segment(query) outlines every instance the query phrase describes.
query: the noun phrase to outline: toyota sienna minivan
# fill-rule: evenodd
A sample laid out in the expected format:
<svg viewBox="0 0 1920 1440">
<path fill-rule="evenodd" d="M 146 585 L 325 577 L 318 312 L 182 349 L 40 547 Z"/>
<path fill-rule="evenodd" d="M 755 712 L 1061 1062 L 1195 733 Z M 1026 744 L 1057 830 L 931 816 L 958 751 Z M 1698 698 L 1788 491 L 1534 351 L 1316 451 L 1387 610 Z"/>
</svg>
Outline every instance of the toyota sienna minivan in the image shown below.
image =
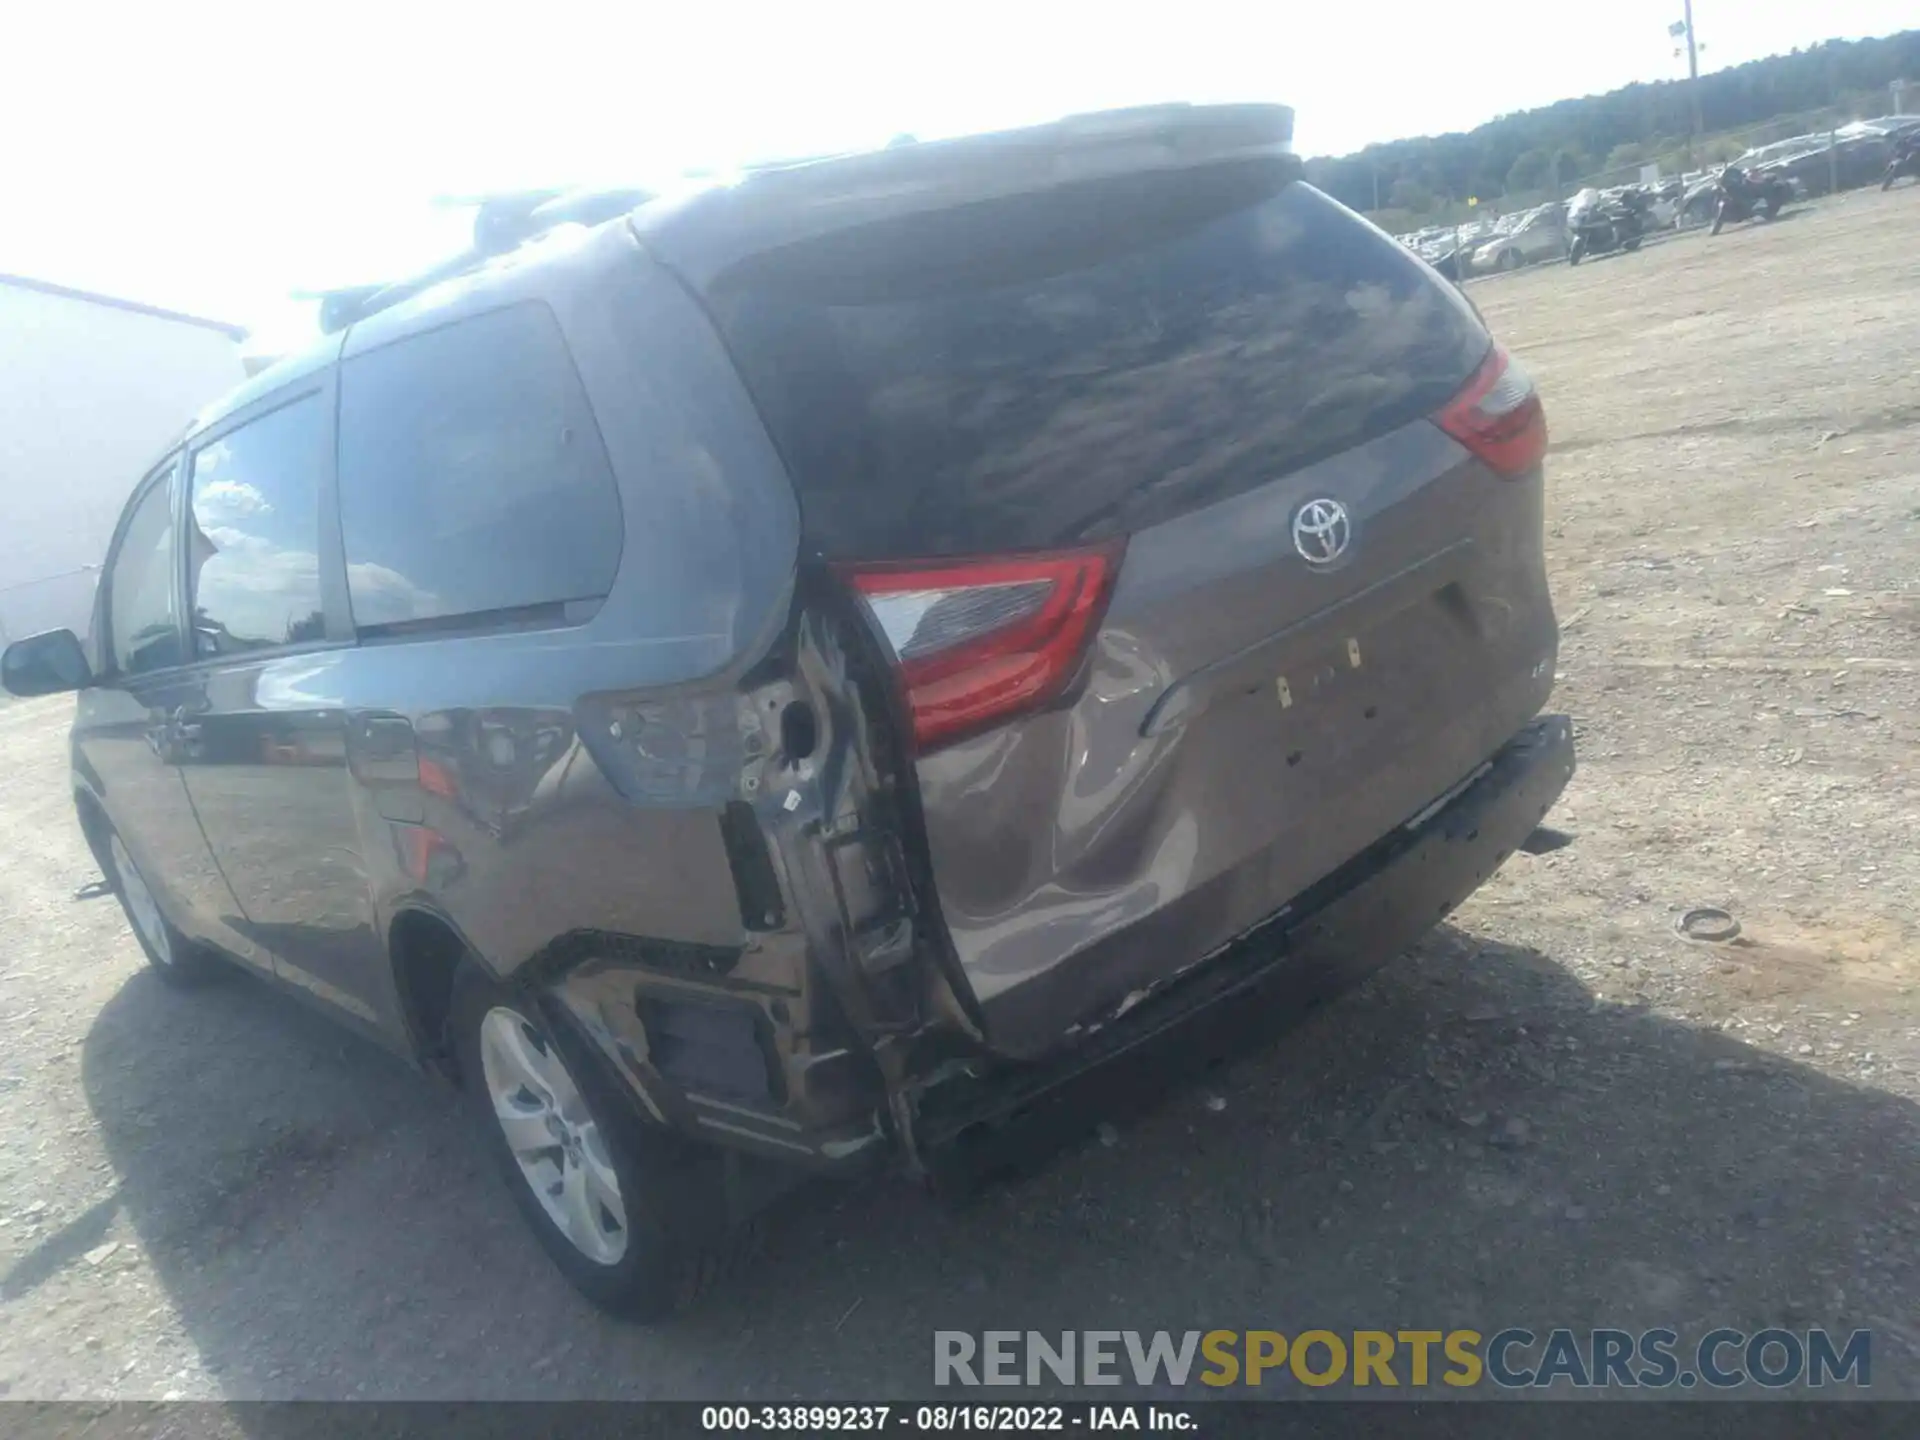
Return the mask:
<svg viewBox="0 0 1920 1440">
<path fill-rule="evenodd" d="M 1301 180 L 1286 108 L 1165 106 L 774 168 L 588 223 L 557 224 L 365 298 L 324 341 L 260 374 L 199 419 L 135 487 L 107 554 L 89 638 L 56 631 L 9 647 L 3 677 L 15 694 L 77 691 L 70 766 L 79 823 L 159 978 L 182 986 L 237 962 L 460 1084 L 520 1208 L 559 1267 L 594 1301 L 631 1315 L 657 1316 L 693 1294 L 792 1178 L 894 1163 L 936 1179 L 1050 1095 L 1223 1013 L 1252 1014 L 1325 996 L 1420 937 L 1529 838 L 1574 768 L 1569 723 L 1540 714 L 1553 682 L 1557 632 L 1543 567 L 1543 410 L 1532 386 L 1461 294 L 1399 245 Z"/>
</svg>

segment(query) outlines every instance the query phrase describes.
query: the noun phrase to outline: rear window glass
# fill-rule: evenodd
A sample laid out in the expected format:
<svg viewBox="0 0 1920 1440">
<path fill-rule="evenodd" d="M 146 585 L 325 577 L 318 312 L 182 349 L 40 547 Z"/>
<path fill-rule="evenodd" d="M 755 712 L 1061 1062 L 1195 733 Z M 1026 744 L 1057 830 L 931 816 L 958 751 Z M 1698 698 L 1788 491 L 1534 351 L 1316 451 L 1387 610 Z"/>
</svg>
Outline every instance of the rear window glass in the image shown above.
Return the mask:
<svg viewBox="0 0 1920 1440">
<path fill-rule="evenodd" d="M 1489 340 L 1465 301 L 1403 251 L 1328 198 L 1265 164 L 1242 163 L 1084 184 L 872 226 L 758 256 L 720 278 L 711 297 L 718 321 L 794 475 L 811 544 L 837 559 L 975 553 L 1066 544 L 1131 531 L 1238 494 L 1439 408 L 1482 360 Z"/>
<path fill-rule="evenodd" d="M 611 588 L 621 555 L 623 526 L 617 490 L 590 406 L 554 317 L 542 304 L 523 304 L 483 314 L 380 347 L 341 366 L 338 439 L 340 511 L 352 611 L 357 628 L 398 630 L 447 623 L 561 620 L 569 603 L 602 600 Z"/>
</svg>

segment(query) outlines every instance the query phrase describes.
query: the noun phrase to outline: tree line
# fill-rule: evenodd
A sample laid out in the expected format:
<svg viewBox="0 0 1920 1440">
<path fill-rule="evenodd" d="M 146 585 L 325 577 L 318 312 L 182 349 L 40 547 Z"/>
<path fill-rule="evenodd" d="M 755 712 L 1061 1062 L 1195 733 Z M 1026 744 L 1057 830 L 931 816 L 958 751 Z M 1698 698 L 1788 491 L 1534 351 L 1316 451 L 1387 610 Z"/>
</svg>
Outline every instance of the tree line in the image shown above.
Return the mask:
<svg viewBox="0 0 1920 1440">
<path fill-rule="evenodd" d="M 1687 157 L 1700 164 L 1728 159 L 1745 147 L 1743 138 L 1724 136 L 1775 121 L 1820 125 L 1841 109 L 1877 116 L 1890 110 L 1889 84 L 1899 78 L 1915 82 L 1904 109 L 1920 108 L 1920 29 L 1877 39 L 1828 42 L 1703 75 L 1698 81 L 1701 141 L 1691 140 L 1691 98 L 1685 81 L 1639 82 L 1605 94 L 1564 100 L 1546 107 L 1499 117 L 1469 132 L 1404 139 L 1368 147 L 1353 155 L 1308 160 L 1307 180 L 1354 209 L 1424 215 L 1453 210 L 1468 197 L 1489 200 L 1562 189 L 1585 177 L 1656 161 L 1673 170 Z"/>
</svg>

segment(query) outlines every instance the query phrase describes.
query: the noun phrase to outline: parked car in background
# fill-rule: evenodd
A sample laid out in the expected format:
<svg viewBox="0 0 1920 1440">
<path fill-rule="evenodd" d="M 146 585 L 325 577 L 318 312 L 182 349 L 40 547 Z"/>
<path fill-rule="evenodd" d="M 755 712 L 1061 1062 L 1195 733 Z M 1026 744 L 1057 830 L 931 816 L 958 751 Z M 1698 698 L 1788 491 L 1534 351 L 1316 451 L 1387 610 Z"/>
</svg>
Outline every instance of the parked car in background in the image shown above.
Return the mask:
<svg viewBox="0 0 1920 1440">
<path fill-rule="evenodd" d="M 344 329 L 250 380 L 155 457 L 113 530 L 88 645 L 66 629 L 8 646 L 0 676 L 15 693 L 77 692 L 69 775 L 80 826 L 160 981 L 202 980 L 223 954 L 462 1085 L 478 1136 L 547 1253 L 580 1290 L 609 1309 L 658 1317 L 720 1273 L 743 1223 L 813 1174 L 863 1175 L 888 1158 L 922 1177 L 977 1174 L 1019 1119 L 1122 1054 L 1202 1055 L 1189 1029 L 1304 1009 L 1383 963 L 1448 914 L 1526 842 L 1573 772 L 1571 723 L 1539 715 L 1554 685 L 1557 638 L 1543 555 L 1545 418 L 1535 388 L 1457 291 L 1301 178 L 1284 107 L 1171 105 L 773 169 L 592 226 L 564 226 L 426 285 L 365 297 Z"/>
<path fill-rule="evenodd" d="M 1552 202 L 1506 218 L 1493 237 L 1472 253 L 1471 268 L 1478 272 L 1513 270 L 1525 265 L 1564 258 L 1568 243 L 1565 204 Z"/>
<path fill-rule="evenodd" d="M 1662 230 L 1673 228 L 1677 222 L 1681 192 L 1679 182 L 1673 181 L 1655 186 L 1621 187 L 1609 195 L 1623 194 L 1630 189 L 1640 197 L 1642 210 L 1648 230 Z"/>
<path fill-rule="evenodd" d="M 1710 224 L 1717 212 L 1720 197 L 1719 174 L 1718 169 L 1688 178 L 1686 189 L 1680 201 L 1674 223 L 1678 228 L 1689 228 Z"/>
<path fill-rule="evenodd" d="M 1671 201 L 1676 209 L 1672 223 L 1675 228 L 1686 228 L 1707 223 L 1711 219 L 1714 207 L 1710 197 L 1718 172 L 1717 168 L 1686 172 L 1669 184 Z"/>
<path fill-rule="evenodd" d="M 1473 251 L 1484 241 L 1494 235 L 1501 222 L 1496 217 L 1489 216 L 1456 224 L 1429 227 L 1410 237 L 1412 249 L 1448 280 L 1458 283 L 1467 276 Z"/>
<path fill-rule="evenodd" d="M 1814 133 L 1791 138 L 1747 151 L 1733 163 L 1756 181 L 1778 177 L 1789 182 L 1796 198 L 1809 198 L 1877 183 L 1894 151 L 1887 133 L 1874 126 L 1848 132 Z"/>
<path fill-rule="evenodd" d="M 1804 195 L 1815 196 L 1877 184 L 1893 154 L 1893 146 L 1884 134 L 1862 133 L 1848 137 L 1836 137 L 1786 165 L 1786 173 Z"/>
<path fill-rule="evenodd" d="M 1454 231 L 1449 230 L 1420 246 L 1416 251 L 1420 258 L 1435 269 L 1442 277 L 1456 284 L 1466 278 L 1463 259 L 1468 252 Z"/>
<path fill-rule="evenodd" d="M 1856 121 L 1838 128 L 1836 134 L 1843 139 L 1861 136 L 1877 137 L 1892 141 L 1911 134 L 1920 133 L 1920 114 L 1878 117 Z"/>
</svg>

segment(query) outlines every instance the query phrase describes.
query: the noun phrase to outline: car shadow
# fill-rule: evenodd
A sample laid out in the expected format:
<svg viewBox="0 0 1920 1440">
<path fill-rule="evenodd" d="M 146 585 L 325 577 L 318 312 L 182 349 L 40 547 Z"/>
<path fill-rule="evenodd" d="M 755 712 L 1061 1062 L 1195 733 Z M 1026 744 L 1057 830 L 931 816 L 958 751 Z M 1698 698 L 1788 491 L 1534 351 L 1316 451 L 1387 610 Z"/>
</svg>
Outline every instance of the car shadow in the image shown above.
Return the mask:
<svg viewBox="0 0 1920 1440">
<path fill-rule="evenodd" d="M 1282 1042 L 1218 1058 L 1212 1071 L 1080 1135 L 1038 1169 L 948 1207 L 902 1181 L 814 1188 L 787 1211 L 749 1272 L 668 1325 L 640 1329 L 594 1312 L 557 1278 L 480 1157 L 451 1091 L 248 979 L 182 995 L 136 975 L 103 1007 L 84 1045 L 84 1086 L 120 1181 L 115 1197 L 213 1379 L 229 1398 L 868 1398 L 930 1395 L 934 1330 L 1551 1328 L 1876 1327 L 1875 1394 L 1909 1394 L 1905 1299 L 1915 1283 L 1915 1196 L 1920 1194 L 1920 1110 L 1905 1100 L 1838 1080 L 1711 1030 L 1600 1001 L 1557 959 L 1445 927 L 1369 982 L 1292 1027 Z M 17 1294 L 67 1262 L 88 1237 L 62 1232 L 0 1280 Z M 247 1411 L 251 1431 L 275 1434 L 272 1409 Z"/>
</svg>

